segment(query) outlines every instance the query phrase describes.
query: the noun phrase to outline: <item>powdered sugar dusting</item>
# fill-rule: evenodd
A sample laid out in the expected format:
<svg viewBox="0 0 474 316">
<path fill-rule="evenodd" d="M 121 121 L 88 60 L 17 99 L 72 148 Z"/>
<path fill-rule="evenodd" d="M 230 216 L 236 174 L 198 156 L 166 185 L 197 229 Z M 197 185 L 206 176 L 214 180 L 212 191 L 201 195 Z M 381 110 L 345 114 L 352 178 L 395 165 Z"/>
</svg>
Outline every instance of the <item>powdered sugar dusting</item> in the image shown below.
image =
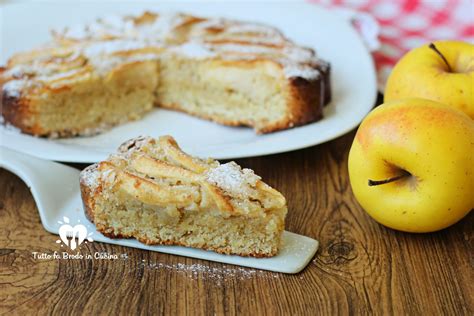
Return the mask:
<svg viewBox="0 0 474 316">
<path fill-rule="evenodd" d="M 83 54 L 88 58 L 95 57 L 99 55 L 107 55 L 119 52 L 123 52 L 128 51 L 142 49 L 150 46 L 149 44 L 142 41 L 132 40 L 114 40 L 110 41 L 102 41 L 94 43 L 88 46 L 83 50 Z"/>
<path fill-rule="evenodd" d="M 65 37 L 76 40 L 82 40 L 87 39 L 93 37 L 101 37 L 120 36 L 128 30 L 133 29 L 133 22 L 120 16 L 114 15 L 110 15 L 91 23 L 88 25 L 76 25 L 67 28 L 59 32 L 54 32 L 55 35 L 65 36 Z"/>
<path fill-rule="evenodd" d="M 98 163 L 91 165 L 84 169 L 80 174 L 80 179 L 81 183 L 89 188 L 89 189 L 94 190 L 98 187 L 99 183 L 102 182 L 109 186 L 113 184 L 115 180 L 116 176 L 114 170 L 108 169 L 101 172 L 98 168 Z"/>
<path fill-rule="evenodd" d="M 74 53 L 70 56 L 62 60 L 62 62 L 72 61 L 82 55 L 87 58 L 90 63 L 98 74 L 106 74 L 115 67 L 122 64 L 139 61 L 157 60 L 159 56 L 153 53 L 142 53 L 137 50 L 151 47 L 151 44 L 140 41 L 126 40 L 115 40 L 111 41 L 100 41 L 85 45 L 78 45 Z M 17 65 L 6 71 L 3 76 L 12 78 L 13 80 L 8 81 L 3 85 L 3 89 L 6 94 L 11 97 L 20 97 L 22 91 L 29 87 L 43 83 L 47 84 L 52 81 L 62 81 L 66 82 L 69 78 L 74 79 L 76 74 L 84 70 L 82 67 L 70 69 L 65 68 L 64 70 L 59 67 L 60 64 L 51 63 L 41 64 L 42 60 L 38 59 L 34 63 Z M 131 51 L 133 50 L 138 51 L 130 55 L 114 55 L 115 53 Z"/>
<path fill-rule="evenodd" d="M 19 64 L 15 65 L 4 72 L 3 77 L 10 77 L 13 79 L 26 79 L 23 77 L 28 77 L 35 76 L 37 77 L 42 76 L 44 77 L 54 75 L 61 71 L 61 65 L 67 64 L 76 61 L 81 55 L 81 51 L 78 47 L 78 49 L 71 53 L 70 49 L 65 49 L 64 51 L 59 49 L 55 50 L 55 53 L 60 54 L 64 54 L 68 57 L 58 57 L 44 56 L 36 57 L 31 63 Z"/>
<path fill-rule="evenodd" d="M 321 74 L 319 70 L 306 65 L 296 64 L 286 63 L 288 64 L 284 64 L 284 72 L 286 77 L 288 78 L 297 77 L 301 77 L 310 80 L 319 78 Z"/>
<path fill-rule="evenodd" d="M 22 95 L 21 94 L 22 91 L 30 86 L 30 82 L 28 80 L 24 79 L 21 79 L 17 80 L 13 80 L 6 82 L 3 86 L 3 90 L 6 96 L 9 97 L 18 98 Z"/>
<path fill-rule="evenodd" d="M 153 21 L 137 24 L 131 16 L 123 17 L 114 15 L 110 15 L 100 19 L 87 25 L 76 25 L 54 33 L 60 37 L 71 38 L 75 40 L 116 38 L 123 38 L 139 40 L 160 39 L 165 39 L 175 28 L 183 23 L 186 16 L 179 13 L 160 13 Z"/>
<path fill-rule="evenodd" d="M 77 69 L 68 70 L 70 71 L 56 73 L 52 75 L 46 76 L 41 76 L 37 77 L 37 80 L 42 81 L 53 81 L 65 79 L 71 77 L 72 77 L 81 71 L 81 68 L 75 68 Z"/>
<path fill-rule="evenodd" d="M 128 63 L 149 61 L 153 61 L 158 59 L 158 54 L 149 53 L 147 54 L 134 54 L 130 56 L 98 56 L 94 57 L 90 56 L 89 63 L 94 66 L 96 72 L 100 75 L 106 74 L 115 68 L 121 65 Z"/>
<path fill-rule="evenodd" d="M 291 60 L 298 62 L 304 62 L 302 63 L 313 62 L 317 62 L 317 59 L 315 54 L 314 51 L 308 48 L 292 46 L 293 47 L 285 47 L 283 51 L 286 56 Z"/>
<path fill-rule="evenodd" d="M 114 182 L 116 178 L 116 175 L 114 171 L 110 169 L 106 169 L 108 170 L 103 171 L 101 175 L 101 180 L 105 182 L 108 185 L 112 185 Z"/>
<path fill-rule="evenodd" d="M 203 279 L 215 281 L 217 285 L 222 285 L 222 282 L 229 280 L 244 280 L 256 278 L 279 278 L 281 274 L 277 273 L 252 269 L 251 268 L 235 267 L 226 265 L 222 265 L 214 267 L 209 265 L 201 264 L 166 263 L 160 262 L 148 262 L 143 259 L 139 266 L 143 268 L 173 272 L 184 275 L 193 280 L 198 280 Z"/>
<path fill-rule="evenodd" d="M 14 78 L 20 78 L 28 74 L 32 74 L 36 73 L 38 69 L 37 68 L 32 66 L 33 65 L 26 65 L 20 64 L 22 65 L 17 65 L 11 68 L 5 72 L 5 76 L 10 76 Z"/>
<path fill-rule="evenodd" d="M 183 55 L 190 58 L 200 59 L 211 58 L 216 56 L 217 55 L 210 50 L 206 48 L 203 44 L 196 42 L 191 41 L 182 45 L 171 48 L 170 51 Z"/>
<path fill-rule="evenodd" d="M 80 174 L 80 179 L 81 183 L 88 187 L 92 190 L 95 190 L 99 184 L 100 172 L 98 169 L 98 164 L 93 164 L 84 169 Z"/>
<path fill-rule="evenodd" d="M 257 181 L 261 179 L 261 178 L 253 172 L 253 170 L 245 168 L 243 169 L 233 161 L 225 164 L 221 164 L 216 167 L 209 170 L 205 175 L 208 181 L 214 184 L 232 196 L 241 198 L 245 198 L 249 196 L 255 186 Z"/>
</svg>

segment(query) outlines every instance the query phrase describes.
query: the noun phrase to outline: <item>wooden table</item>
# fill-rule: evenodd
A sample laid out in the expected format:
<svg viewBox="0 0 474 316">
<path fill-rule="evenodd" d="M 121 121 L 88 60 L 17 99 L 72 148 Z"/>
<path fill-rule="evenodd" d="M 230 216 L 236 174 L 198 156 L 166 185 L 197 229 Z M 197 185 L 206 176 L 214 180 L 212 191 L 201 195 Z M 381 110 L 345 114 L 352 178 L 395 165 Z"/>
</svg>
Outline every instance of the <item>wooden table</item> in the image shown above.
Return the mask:
<svg viewBox="0 0 474 316">
<path fill-rule="evenodd" d="M 47 233 L 42 227 L 34 201 L 26 185 L 17 176 L 0 169 L 0 263 L 0 312 L 11 314 L 97 314 L 226 314 L 270 315 L 281 314 L 300 315 L 304 314 L 325 315 L 356 313 L 373 314 L 473 314 L 474 307 L 472 233 L 473 213 L 455 226 L 437 233 L 418 235 L 393 231 L 374 222 L 360 207 L 352 194 L 347 171 L 348 151 L 354 136 L 353 132 L 328 143 L 295 152 L 264 157 L 237 160 L 241 165 L 252 168 L 270 184 L 280 190 L 288 198 L 287 230 L 319 239 L 321 246 L 320 250 L 304 271 L 296 275 L 289 275 L 267 272 L 140 250 L 98 243 L 91 243 L 81 247 L 81 253 L 107 252 L 111 254 L 125 254 L 129 257 L 113 260 L 33 260 L 32 251 L 51 252 L 59 249 L 55 242 L 57 236 Z"/>
</svg>

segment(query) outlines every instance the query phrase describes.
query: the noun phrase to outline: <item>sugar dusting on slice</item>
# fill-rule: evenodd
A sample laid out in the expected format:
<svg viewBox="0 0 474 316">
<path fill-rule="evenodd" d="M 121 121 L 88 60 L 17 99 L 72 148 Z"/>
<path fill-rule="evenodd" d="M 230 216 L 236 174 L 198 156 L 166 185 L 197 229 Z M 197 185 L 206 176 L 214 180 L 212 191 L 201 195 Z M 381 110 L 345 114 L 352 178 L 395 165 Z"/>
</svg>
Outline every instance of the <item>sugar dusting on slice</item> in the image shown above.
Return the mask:
<svg viewBox="0 0 474 316">
<path fill-rule="evenodd" d="M 253 172 L 253 170 L 245 168 L 243 169 L 233 161 L 228 163 L 220 165 L 207 171 L 206 178 L 209 182 L 214 184 L 230 195 L 235 197 L 244 198 L 248 197 L 251 193 L 257 182 L 261 178 Z"/>
<path fill-rule="evenodd" d="M 96 189 L 98 185 L 98 180 L 100 176 L 100 172 L 98 169 L 98 164 L 94 164 L 89 166 L 82 171 L 80 175 L 80 180 L 81 182 L 92 190 Z"/>
<path fill-rule="evenodd" d="M 80 174 L 80 181 L 91 190 L 95 190 L 98 186 L 101 181 L 105 183 L 108 186 L 113 185 L 114 181 L 115 181 L 116 175 L 114 171 L 110 169 L 108 169 L 101 171 L 98 169 L 99 165 L 98 163 L 91 165 L 84 169 Z"/>
<path fill-rule="evenodd" d="M 18 80 L 13 80 L 9 81 L 3 85 L 3 90 L 7 97 L 10 97 L 19 98 L 21 94 L 21 92 L 29 86 L 29 81 L 24 79 L 20 79 Z"/>
</svg>

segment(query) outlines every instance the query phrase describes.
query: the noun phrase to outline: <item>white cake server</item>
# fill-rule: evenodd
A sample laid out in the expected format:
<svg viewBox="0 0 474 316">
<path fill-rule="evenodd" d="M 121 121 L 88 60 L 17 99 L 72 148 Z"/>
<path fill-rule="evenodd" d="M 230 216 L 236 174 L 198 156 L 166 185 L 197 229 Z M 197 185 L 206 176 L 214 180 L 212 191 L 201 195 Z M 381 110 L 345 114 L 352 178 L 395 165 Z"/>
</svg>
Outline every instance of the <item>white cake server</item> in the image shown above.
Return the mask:
<svg viewBox="0 0 474 316">
<path fill-rule="evenodd" d="M 300 272 L 314 256 L 318 248 L 318 241 L 307 237 L 284 231 L 282 238 L 282 244 L 278 255 L 270 258 L 252 258 L 218 254 L 214 252 L 178 246 L 149 246 L 132 239 L 111 239 L 104 236 L 95 230 L 95 226 L 85 217 L 80 196 L 79 179 L 79 170 L 62 164 L 41 159 L 11 150 L 0 146 L 0 166 L 16 174 L 27 184 L 31 191 L 38 208 L 42 224 L 46 230 L 54 234 L 60 234 L 60 227 L 69 224 L 73 226 L 79 223 L 87 228 L 90 237 L 96 242 L 101 242 L 189 257 L 237 265 L 259 269 L 293 274 Z M 71 236 L 65 236 L 61 235 L 61 239 L 68 245 Z M 58 251 L 63 250 L 58 246 Z"/>
</svg>

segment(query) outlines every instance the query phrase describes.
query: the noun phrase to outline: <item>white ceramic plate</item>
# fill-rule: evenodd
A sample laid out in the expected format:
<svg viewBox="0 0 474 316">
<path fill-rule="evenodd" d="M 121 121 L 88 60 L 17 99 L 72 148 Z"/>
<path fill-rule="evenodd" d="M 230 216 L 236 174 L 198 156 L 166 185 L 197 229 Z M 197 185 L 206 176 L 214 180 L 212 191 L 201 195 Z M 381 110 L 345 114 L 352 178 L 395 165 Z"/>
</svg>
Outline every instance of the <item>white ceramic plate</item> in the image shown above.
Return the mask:
<svg viewBox="0 0 474 316">
<path fill-rule="evenodd" d="M 249 128 L 225 127 L 180 113 L 157 109 L 141 120 L 120 126 L 98 136 L 56 140 L 42 139 L 19 133 L 2 126 L 0 130 L 0 142 L 4 146 L 46 159 L 70 162 L 95 162 L 103 159 L 122 142 L 138 135 L 158 136 L 165 134 L 173 135 L 184 149 L 194 155 L 223 159 L 256 156 L 288 151 L 315 145 L 335 138 L 353 129 L 371 109 L 376 99 L 376 78 L 372 59 L 359 36 L 351 26 L 347 17 L 314 5 L 298 2 L 225 3 L 221 2 L 150 2 L 119 3 L 111 1 L 78 3 L 52 2 L 8 4 L 1 9 L 1 63 L 15 52 L 29 49 L 48 40 L 50 28 L 83 23 L 108 14 L 138 13 L 146 9 L 160 11 L 182 11 L 198 15 L 226 17 L 263 22 L 277 27 L 295 42 L 312 47 L 332 65 L 332 86 L 333 100 L 325 110 L 323 120 L 301 127 L 265 135 L 257 135 Z"/>
</svg>

